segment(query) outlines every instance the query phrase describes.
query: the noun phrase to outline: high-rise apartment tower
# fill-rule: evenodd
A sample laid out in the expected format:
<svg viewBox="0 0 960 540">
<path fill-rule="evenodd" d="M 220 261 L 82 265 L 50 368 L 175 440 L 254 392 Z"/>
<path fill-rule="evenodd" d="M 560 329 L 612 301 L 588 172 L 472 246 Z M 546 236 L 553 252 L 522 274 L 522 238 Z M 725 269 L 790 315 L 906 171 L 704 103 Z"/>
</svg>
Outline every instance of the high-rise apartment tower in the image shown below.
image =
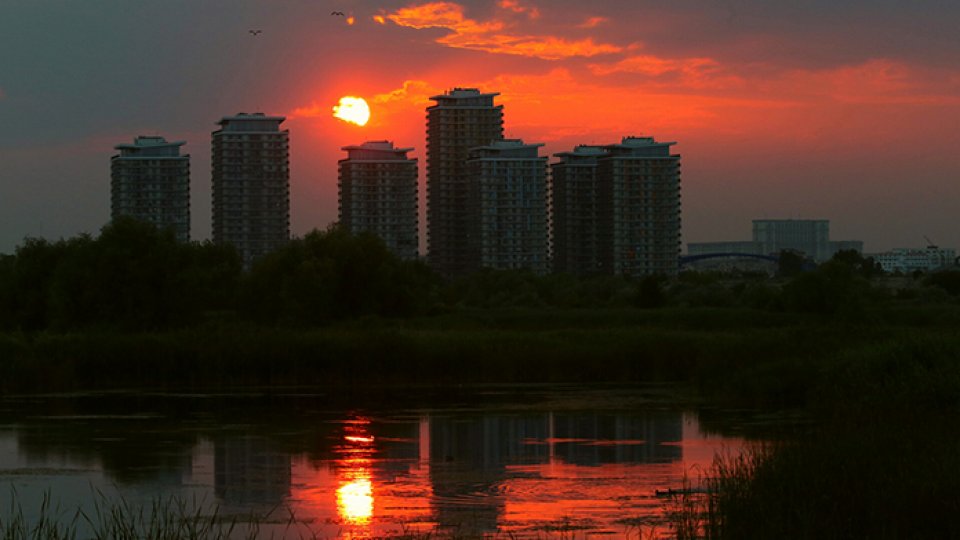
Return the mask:
<svg viewBox="0 0 960 540">
<path fill-rule="evenodd" d="M 597 160 L 607 153 L 601 146 L 578 145 L 573 151 L 554 154 L 562 160 L 551 165 L 552 192 L 551 196 L 553 244 L 553 271 L 581 275 L 601 273 L 598 237 L 599 228 L 597 172 Z"/>
<path fill-rule="evenodd" d="M 601 146 L 578 146 L 571 152 L 555 154 L 562 160 L 552 165 L 553 257 L 555 270 L 581 275 L 596 273 L 633 276 L 661 274 L 673 276 L 678 272 L 680 248 L 680 156 L 670 154 L 670 146 L 676 143 L 661 143 L 647 137 L 624 137 L 621 143 Z"/>
<path fill-rule="evenodd" d="M 606 273 L 636 277 L 647 275 L 677 275 L 679 267 L 681 220 L 680 212 L 680 156 L 670 154 L 670 148 L 675 142 L 663 143 L 647 137 L 624 137 L 620 144 L 605 145 L 606 156 L 598 158 L 598 174 L 600 263 Z"/>
<path fill-rule="evenodd" d="M 448 277 L 464 274 L 473 268 L 469 246 L 475 241 L 469 237 L 471 229 L 467 214 L 468 198 L 468 184 L 466 165 L 470 149 L 490 144 L 494 141 L 503 139 L 503 116 L 502 105 L 494 105 L 494 98 L 499 93 L 484 93 L 472 88 L 456 88 L 444 94 L 430 97 L 436 104 L 427 108 L 427 211 L 428 263 L 441 274 Z"/>
<path fill-rule="evenodd" d="M 178 241 L 187 242 L 190 236 L 189 173 L 189 155 L 180 155 L 180 148 L 185 142 L 167 142 L 163 136 L 138 136 L 132 144 L 119 144 L 114 147 L 121 152 L 111 158 L 111 215 L 113 219 L 123 216 L 129 216 L 139 220 L 151 223 L 161 229 L 172 229 Z"/>
<path fill-rule="evenodd" d="M 489 145 L 472 149 L 467 164 L 469 186 L 467 215 L 470 225 L 467 246 L 470 252 L 470 269 L 488 268 L 497 269 L 526 269 L 542 275 L 549 271 L 548 256 L 547 189 L 546 175 L 548 158 L 539 156 L 538 150 L 543 144 L 525 144 L 519 139 L 492 141 Z"/>
<path fill-rule="evenodd" d="M 289 239 L 289 131 L 279 129 L 285 118 L 281 116 L 267 116 L 262 113 L 240 113 L 235 116 L 225 117 L 217 123 L 222 127 L 212 134 L 213 240 L 218 243 L 233 244 L 240 254 L 245 268 L 249 269 L 254 260 L 278 248 Z"/>
<path fill-rule="evenodd" d="M 341 149 L 348 152 L 348 158 L 339 161 L 339 223 L 351 233 L 370 232 L 380 237 L 391 251 L 403 259 L 414 260 L 418 255 L 418 167 L 416 158 L 408 158 L 407 153 L 413 148 L 395 148 L 390 141 L 370 141 L 358 146 L 346 146 Z"/>
</svg>

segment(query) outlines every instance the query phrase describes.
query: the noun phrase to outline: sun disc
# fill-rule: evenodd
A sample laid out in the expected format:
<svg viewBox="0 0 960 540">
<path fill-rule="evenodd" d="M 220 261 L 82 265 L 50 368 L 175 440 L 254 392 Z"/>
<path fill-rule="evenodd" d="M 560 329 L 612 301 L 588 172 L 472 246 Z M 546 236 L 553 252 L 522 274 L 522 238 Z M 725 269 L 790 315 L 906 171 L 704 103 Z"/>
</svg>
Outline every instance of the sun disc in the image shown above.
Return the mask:
<svg viewBox="0 0 960 540">
<path fill-rule="evenodd" d="M 362 126 L 368 122 L 370 115 L 370 110 L 368 104 L 362 97 L 348 96 L 340 97 L 339 104 L 333 107 L 333 116 L 347 122 Z"/>
</svg>

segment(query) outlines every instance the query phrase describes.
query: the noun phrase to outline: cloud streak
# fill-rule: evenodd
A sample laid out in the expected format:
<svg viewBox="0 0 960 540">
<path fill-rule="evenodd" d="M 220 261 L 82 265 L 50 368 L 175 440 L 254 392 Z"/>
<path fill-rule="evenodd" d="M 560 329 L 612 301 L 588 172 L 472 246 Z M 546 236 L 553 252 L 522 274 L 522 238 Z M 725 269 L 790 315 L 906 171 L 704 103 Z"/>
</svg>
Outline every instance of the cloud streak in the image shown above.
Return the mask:
<svg viewBox="0 0 960 540">
<path fill-rule="evenodd" d="M 372 103 L 388 105 L 395 103 L 402 103 L 405 105 L 418 106 L 422 105 L 425 106 L 431 103 L 429 99 L 430 96 L 442 93 L 442 89 L 422 80 L 405 80 L 401 87 L 387 92 L 375 95 L 372 99 Z"/>
<path fill-rule="evenodd" d="M 530 19 L 535 19 L 540 17 L 539 8 L 523 6 L 518 0 L 500 0 L 499 5 L 502 9 L 506 9 L 518 13 L 526 14 Z"/>
<path fill-rule="evenodd" d="M 594 28 L 609 21 L 607 17 L 598 16 L 594 16 L 589 18 L 578 26 L 580 28 L 588 28 L 586 29 Z"/>
<path fill-rule="evenodd" d="M 479 21 L 466 17 L 462 5 L 450 2 L 433 2 L 403 8 L 386 16 L 390 20 L 400 26 L 418 29 L 440 28 L 449 31 L 446 35 L 436 39 L 437 43 L 454 48 L 477 50 L 497 54 L 515 55 L 553 60 L 575 57 L 589 57 L 620 52 L 624 49 L 617 45 L 595 42 L 592 37 L 569 39 L 552 35 L 535 35 L 512 32 L 513 28 L 506 21 L 498 19 Z M 535 19 L 532 9 L 521 6 L 518 2 L 506 0 L 499 3 L 501 8 L 513 13 L 524 13 Z"/>
</svg>

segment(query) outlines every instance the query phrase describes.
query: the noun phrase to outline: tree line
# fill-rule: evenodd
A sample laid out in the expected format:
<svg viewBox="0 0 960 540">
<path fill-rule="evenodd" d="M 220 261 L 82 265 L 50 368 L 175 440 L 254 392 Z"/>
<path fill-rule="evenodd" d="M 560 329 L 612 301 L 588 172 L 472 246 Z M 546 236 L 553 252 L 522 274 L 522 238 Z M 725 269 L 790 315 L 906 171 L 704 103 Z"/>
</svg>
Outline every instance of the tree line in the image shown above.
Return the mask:
<svg viewBox="0 0 960 540">
<path fill-rule="evenodd" d="M 308 326 L 361 317 L 411 317 L 445 313 L 456 309 L 583 308 L 735 307 L 819 313 L 830 316 L 859 313 L 888 294 L 874 284 L 881 273 L 875 262 L 855 252 L 843 252 L 814 270 L 805 270 L 794 253 L 781 256 L 780 279 L 770 279 L 764 274 L 732 276 L 714 273 L 684 272 L 673 280 L 655 275 L 636 280 L 617 276 L 576 277 L 563 274 L 538 276 L 528 272 L 483 270 L 456 280 L 444 281 L 420 261 L 403 261 L 392 254 L 378 238 L 370 234 L 352 235 L 337 226 L 308 233 L 256 262 L 246 273 L 234 248 L 209 242 L 179 243 L 170 232 L 124 217 L 105 226 L 98 237 L 86 235 L 55 241 L 28 238 L 10 255 L 0 255 L 0 330 L 41 331 L 67 331 L 85 329 L 126 330 L 159 330 L 189 326 L 210 321 L 236 320 L 265 325 Z M 924 284 L 940 293 L 914 293 L 938 298 L 960 296 L 960 272 L 948 271 L 926 276 Z"/>
<path fill-rule="evenodd" d="M 29 238 L 10 255 L 0 256 L 0 329 L 25 331 L 95 329 L 158 330 L 195 325 L 209 319 L 239 319 L 262 323 L 312 324 L 359 315 L 408 316 L 421 312 L 436 277 L 421 263 L 400 261 L 375 237 L 367 235 L 352 236 L 338 227 L 308 233 L 259 261 L 250 272 L 243 272 L 239 255 L 230 245 L 178 242 L 172 233 L 132 219 L 120 218 L 105 226 L 97 238 L 86 235 L 55 241 Z"/>
</svg>

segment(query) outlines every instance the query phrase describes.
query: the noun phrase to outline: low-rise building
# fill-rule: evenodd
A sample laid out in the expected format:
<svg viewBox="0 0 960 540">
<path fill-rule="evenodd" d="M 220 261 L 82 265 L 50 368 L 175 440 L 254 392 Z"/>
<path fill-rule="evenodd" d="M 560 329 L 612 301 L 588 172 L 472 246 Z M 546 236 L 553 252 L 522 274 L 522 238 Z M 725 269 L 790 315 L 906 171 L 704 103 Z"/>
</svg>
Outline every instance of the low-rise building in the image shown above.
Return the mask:
<svg viewBox="0 0 960 540">
<path fill-rule="evenodd" d="M 910 273 L 916 271 L 933 271 L 955 266 L 957 257 L 955 248 L 942 248 L 932 245 L 922 249 L 906 248 L 895 248 L 889 251 L 871 255 L 886 273 Z"/>
</svg>

